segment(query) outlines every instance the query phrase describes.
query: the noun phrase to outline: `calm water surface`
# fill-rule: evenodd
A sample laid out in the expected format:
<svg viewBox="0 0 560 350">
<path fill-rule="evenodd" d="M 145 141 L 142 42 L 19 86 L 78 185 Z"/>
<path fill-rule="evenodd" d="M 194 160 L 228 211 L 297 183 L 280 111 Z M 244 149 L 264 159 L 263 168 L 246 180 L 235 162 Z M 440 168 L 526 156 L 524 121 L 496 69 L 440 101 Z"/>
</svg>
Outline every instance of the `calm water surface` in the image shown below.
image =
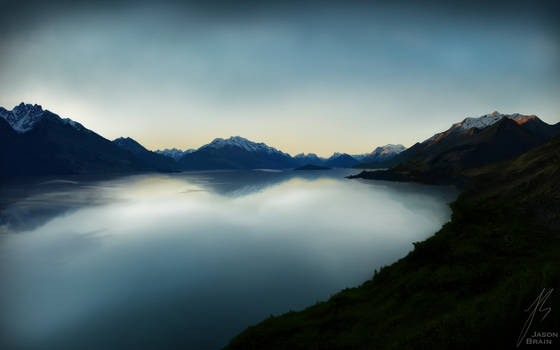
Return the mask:
<svg viewBox="0 0 560 350">
<path fill-rule="evenodd" d="M 87 349 L 158 348 L 219 349 L 238 332 L 270 315 L 304 308 L 346 287 L 356 286 L 372 276 L 374 269 L 393 262 L 412 249 L 412 242 L 425 239 L 450 219 L 448 204 L 457 194 L 457 190 L 409 184 L 344 179 L 349 170 L 299 172 L 242 171 L 138 175 L 110 179 L 54 178 L 3 184 L 0 190 L 0 349 Z"/>
</svg>

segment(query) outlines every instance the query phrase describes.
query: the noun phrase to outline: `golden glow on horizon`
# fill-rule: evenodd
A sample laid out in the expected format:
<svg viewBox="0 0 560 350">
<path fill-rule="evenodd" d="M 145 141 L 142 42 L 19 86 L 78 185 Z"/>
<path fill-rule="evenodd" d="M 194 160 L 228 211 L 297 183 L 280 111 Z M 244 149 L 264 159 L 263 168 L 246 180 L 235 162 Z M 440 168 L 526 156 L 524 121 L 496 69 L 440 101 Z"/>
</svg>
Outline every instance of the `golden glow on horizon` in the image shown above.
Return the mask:
<svg viewBox="0 0 560 350">
<path fill-rule="evenodd" d="M 335 152 L 354 154 L 369 153 L 379 146 L 390 144 L 401 144 L 408 147 L 450 127 L 452 123 L 457 122 L 468 116 L 480 116 L 496 109 L 506 113 L 512 113 L 509 108 L 488 107 L 467 115 L 459 113 L 450 114 L 445 111 L 433 109 L 423 113 L 423 120 L 409 117 L 414 114 L 406 108 L 392 113 L 379 110 L 365 118 L 361 110 L 353 112 L 345 109 L 351 100 L 340 100 L 340 105 L 334 104 L 329 105 L 329 111 L 317 108 L 317 101 L 310 100 L 307 106 L 304 101 L 289 101 L 275 110 L 267 111 L 267 105 L 256 105 L 251 108 L 225 109 L 218 105 L 211 109 L 206 105 L 188 105 L 171 101 L 163 107 L 132 100 L 109 106 L 93 104 L 79 98 L 59 99 L 52 93 L 35 93 L 21 100 L 26 103 L 36 103 L 64 118 L 70 118 L 110 140 L 120 137 L 131 137 L 148 149 L 153 150 L 169 148 L 196 149 L 219 137 L 240 136 L 254 142 L 261 142 L 294 156 L 299 153 L 314 153 L 321 157 L 329 157 Z M 535 114 L 549 124 L 560 121 L 549 121 L 541 115 L 552 115 L 551 110 L 541 109 L 528 114 Z M 22 101 L 13 96 L 11 103 L 0 102 L 0 106 L 10 109 Z M 195 114 L 198 118 L 188 117 Z M 522 113 L 526 111 L 513 110 Z"/>
<path fill-rule="evenodd" d="M 557 31 L 548 26 L 529 26 L 551 15 L 548 11 L 514 14 L 500 9 L 493 15 L 499 20 L 481 21 L 478 15 L 465 17 L 453 10 L 447 17 L 437 11 L 410 11 L 406 8 L 371 8 L 361 4 L 349 12 L 348 4 L 326 8 L 319 17 L 311 8 L 285 12 L 217 11 L 216 16 L 203 15 L 193 8 L 158 3 L 122 5 L 125 16 L 113 6 L 85 7 L 53 6 L 46 22 L 43 8 L 21 4 L 19 11 L 5 11 L 6 37 L 1 46 L 0 75 L 7 84 L 0 84 L 0 105 L 10 109 L 21 102 L 39 104 L 63 117 L 71 118 L 110 140 L 120 137 L 132 137 L 149 149 L 176 148 L 197 148 L 219 137 L 241 136 L 255 142 L 261 142 L 293 155 L 301 152 L 329 156 L 334 152 L 360 154 L 389 143 L 410 146 L 448 128 L 452 123 L 493 112 L 534 114 L 548 123 L 560 122 L 560 86 L 557 73 L 560 54 Z"/>
</svg>

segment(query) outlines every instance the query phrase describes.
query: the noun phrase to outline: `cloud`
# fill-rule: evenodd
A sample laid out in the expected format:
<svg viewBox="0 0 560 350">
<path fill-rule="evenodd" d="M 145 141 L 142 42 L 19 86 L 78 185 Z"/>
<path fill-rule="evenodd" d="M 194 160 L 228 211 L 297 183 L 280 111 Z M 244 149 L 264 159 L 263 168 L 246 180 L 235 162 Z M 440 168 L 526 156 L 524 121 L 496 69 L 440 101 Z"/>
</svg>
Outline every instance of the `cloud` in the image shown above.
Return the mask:
<svg viewBox="0 0 560 350">
<path fill-rule="evenodd" d="M 361 153 L 385 143 L 411 144 L 448 126 L 451 122 L 495 110 L 535 113 L 551 123 L 559 119 L 558 105 L 560 54 L 556 24 L 550 20 L 551 4 L 522 2 L 496 4 L 431 2 L 421 5 L 407 1 L 370 3 L 354 1 L 343 6 L 335 2 L 235 2 L 112 2 L 72 3 L 64 1 L 23 3 L 7 1 L 0 15 L 6 34 L 0 40 L 0 76 L 10 83 L 0 86 L 0 105 L 11 107 L 22 100 L 43 105 L 57 113 L 77 120 L 108 138 L 132 136 L 150 148 L 197 147 L 217 136 L 225 137 L 236 134 L 265 141 L 288 152 L 314 152 L 325 155 L 337 151 Z"/>
</svg>

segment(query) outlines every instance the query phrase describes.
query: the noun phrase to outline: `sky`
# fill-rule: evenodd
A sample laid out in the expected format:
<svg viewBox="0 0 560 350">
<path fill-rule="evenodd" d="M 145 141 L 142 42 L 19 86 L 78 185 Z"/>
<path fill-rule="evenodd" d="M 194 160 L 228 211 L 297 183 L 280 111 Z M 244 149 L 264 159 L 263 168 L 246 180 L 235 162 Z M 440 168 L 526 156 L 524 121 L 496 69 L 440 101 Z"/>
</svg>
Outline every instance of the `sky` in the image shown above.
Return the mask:
<svg viewBox="0 0 560 350">
<path fill-rule="evenodd" d="M 560 26 L 554 16 L 560 9 L 558 3 L 541 1 L 509 2 L 398 1 L 377 2 L 355 1 L 186 1 L 99 1 L 90 3 L 70 1 L 0 1 L 0 106 L 10 109 L 21 102 L 38 104 L 64 117 L 72 118 L 107 138 L 132 137 L 150 149 L 199 147 L 215 138 L 238 135 L 257 142 L 263 142 L 291 154 L 314 152 L 323 157 L 335 152 L 364 153 L 386 143 L 401 143 L 408 147 L 446 129 L 455 122 L 493 112 L 535 114 L 548 123 L 560 122 Z"/>
</svg>

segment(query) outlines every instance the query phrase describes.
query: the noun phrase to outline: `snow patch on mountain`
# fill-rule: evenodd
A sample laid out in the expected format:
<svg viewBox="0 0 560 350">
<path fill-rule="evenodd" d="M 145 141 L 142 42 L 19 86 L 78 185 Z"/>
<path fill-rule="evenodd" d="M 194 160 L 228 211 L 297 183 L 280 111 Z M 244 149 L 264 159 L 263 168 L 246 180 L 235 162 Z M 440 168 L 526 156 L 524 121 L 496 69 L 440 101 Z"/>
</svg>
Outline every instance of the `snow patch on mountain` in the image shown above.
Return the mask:
<svg viewBox="0 0 560 350">
<path fill-rule="evenodd" d="M 300 153 L 298 154 L 293 157 L 297 159 L 310 158 L 320 158 L 314 153 L 306 153 L 308 154 L 302 153 Z"/>
<path fill-rule="evenodd" d="M 387 144 L 387 145 L 376 147 L 372 152 L 360 155 L 353 155 L 354 158 L 360 161 L 369 162 L 379 161 L 386 160 L 395 156 L 400 153 L 407 148 L 401 144 Z"/>
<path fill-rule="evenodd" d="M 519 124 L 522 124 L 530 120 L 539 119 L 534 115 L 523 115 L 518 113 L 508 114 L 503 114 L 495 110 L 493 113 L 488 114 L 478 117 L 467 117 L 462 121 L 454 124 L 446 131 L 438 133 L 422 142 L 427 143 L 434 141 L 441 136 L 441 138 L 451 133 L 462 132 L 473 128 L 480 129 L 484 129 L 495 124 L 505 118 L 513 120 Z"/>
<path fill-rule="evenodd" d="M 43 118 L 44 112 L 41 106 L 36 104 L 35 105 L 27 104 L 27 105 L 22 102 L 21 104 L 15 107 L 10 111 L 3 108 L 0 109 L 0 115 L 11 125 L 13 129 L 19 133 L 24 133 L 32 129 L 37 122 Z"/>
<path fill-rule="evenodd" d="M 346 155 L 346 153 L 335 152 L 327 159 L 330 160 L 335 159 L 340 157 L 344 155 Z"/>
<path fill-rule="evenodd" d="M 93 132 L 84 127 L 79 123 L 67 118 L 62 118 L 55 114 L 47 110 L 43 110 L 41 105 L 33 104 L 35 105 L 25 104 L 23 102 L 16 106 L 10 111 L 0 106 L 0 116 L 6 120 L 17 133 L 25 133 L 33 129 L 34 126 L 47 115 L 49 115 L 56 118 L 63 123 L 71 126 L 80 131 Z"/>
<path fill-rule="evenodd" d="M 172 149 L 156 150 L 155 152 L 172 158 L 176 160 L 177 160 L 186 154 L 187 154 L 197 151 L 194 149 L 188 149 L 184 151 L 180 149 L 174 148 L 170 148 Z"/>
<path fill-rule="evenodd" d="M 369 154 L 371 155 L 384 156 L 391 155 L 395 154 L 395 155 L 405 150 L 407 148 L 400 144 L 394 145 L 396 144 L 386 144 L 388 145 L 378 147 L 371 153 Z"/>
<path fill-rule="evenodd" d="M 201 147 L 200 149 L 209 148 L 215 148 L 217 149 L 229 146 L 241 148 L 249 152 L 262 152 L 270 154 L 279 154 L 290 157 L 288 154 L 280 151 L 263 143 L 256 143 L 239 136 L 233 136 L 227 139 L 219 138 L 215 139 L 210 143 Z"/>
<path fill-rule="evenodd" d="M 518 113 L 510 114 L 502 114 L 497 111 L 481 116 L 477 118 L 469 117 L 466 118 L 461 122 L 453 124 L 452 128 L 460 130 L 467 130 L 472 128 L 483 129 L 492 125 L 505 118 L 511 119 L 521 124 L 525 122 L 530 119 L 535 119 L 535 116 L 522 115 Z"/>
<path fill-rule="evenodd" d="M 397 153 L 397 154 L 405 150 L 407 148 L 401 144 L 387 144 L 387 145 L 379 147 L 376 148 L 376 152 L 378 150 L 382 152 L 384 152 Z"/>
</svg>

